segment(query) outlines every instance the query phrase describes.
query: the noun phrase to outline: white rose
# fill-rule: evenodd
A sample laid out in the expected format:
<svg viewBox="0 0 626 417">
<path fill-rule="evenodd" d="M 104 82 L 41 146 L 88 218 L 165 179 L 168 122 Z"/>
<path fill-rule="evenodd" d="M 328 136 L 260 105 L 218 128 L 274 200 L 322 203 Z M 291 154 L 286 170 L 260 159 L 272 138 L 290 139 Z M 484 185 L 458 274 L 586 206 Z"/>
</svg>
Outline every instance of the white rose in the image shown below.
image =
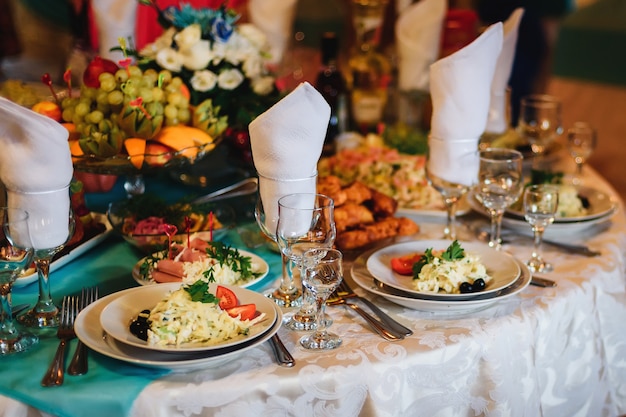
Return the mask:
<svg viewBox="0 0 626 417">
<path fill-rule="evenodd" d="M 188 50 L 194 47 L 201 39 L 201 28 L 199 24 L 193 24 L 186 27 L 181 31 L 174 36 L 174 40 L 179 48 L 179 50 L 183 52 Z"/>
<path fill-rule="evenodd" d="M 189 49 L 181 53 L 183 60 L 183 65 L 187 68 L 194 71 L 199 70 L 206 68 L 213 57 L 210 47 L 209 41 L 201 40 Z"/>
<path fill-rule="evenodd" d="M 255 94 L 260 95 L 267 95 L 273 90 L 274 86 L 274 78 L 270 76 L 264 76 L 253 79 L 251 82 L 252 88 Z"/>
<path fill-rule="evenodd" d="M 170 47 L 174 36 L 176 34 L 176 30 L 174 28 L 170 28 L 167 30 L 152 43 L 148 44 L 140 51 L 140 55 L 150 58 L 154 58 L 159 51 Z"/>
<path fill-rule="evenodd" d="M 237 69 L 228 69 L 230 70 L 225 70 L 220 73 L 217 80 L 219 88 L 226 90 L 232 90 L 236 88 L 243 82 L 244 78 L 243 74 Z"/>
<path fill-rule="evenodd" d="M 267 38 L 265 34 L 259 29 L 254 25 L 249 23 L 245 23 L 238 26 L 237 31 L 254 45 L 256 49 L 265 49 L 267 46 Z"/>
<path fill-rule="evenodd" d="M 169 70 L 173 72 L 180 72 L 182 68 L 183 61 L 183 57 L 175 50 L 171 48 L 162 49 L 157 53 L 155 58 L 157 63 L 163 68 Z"/>
<path fill-rule="evenodd" d="M 211 71 L 207 70 L 200 71 L 196 71 L 190 80 L 193 89 L 197 91 L 203 92 L 211 90 L 216 86 L 217 82 L 217 75 Z"/>
<path fill-rule="evenodd" d="M 259 77 L 262 73 L 263 69 L 263 63 L 262 59 L 258 56 L 252 56 L 245 60 L 242 67 L 243 71 L 247 78 L 255 78 Z"/>
</svg>

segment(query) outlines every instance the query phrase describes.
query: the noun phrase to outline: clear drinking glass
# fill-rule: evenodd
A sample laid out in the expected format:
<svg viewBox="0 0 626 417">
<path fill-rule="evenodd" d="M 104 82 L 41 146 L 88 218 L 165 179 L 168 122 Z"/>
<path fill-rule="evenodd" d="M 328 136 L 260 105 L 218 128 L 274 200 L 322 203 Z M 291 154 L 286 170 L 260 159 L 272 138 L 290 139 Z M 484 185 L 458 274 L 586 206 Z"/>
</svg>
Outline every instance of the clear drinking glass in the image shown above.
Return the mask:
<svg viewBox="0 0 626 417">
<path fill-rule="evenodd" d="M 255 209 L 255 215 L 256 221 L 263 233 L 274 242 L 277 242 L 276 231 L 278 220 L 278 201 L 282 196 L 299 192 L 309 192 L 314 194 L 316 190 L 317 173 L 313 176 L 301 179 L 274 179 L 259 175 L 258 197 Z M 293 277 L 288 273 L 289 261 L 288 257 L 281 253 L 282 259 L 282 272 L 279 287 L 269 291 L 265 294 L 279 305 L 285 307 L 296 307 L 301 305 L 302 293 L 299 287 L 294 284 Z"/>
<path fill-rule="evenodd" d="M 70 205 L 69 186 L 62 189 L 48 192 L 35 193 L 9 194 L 10 201 L 19 197 L 21 202 L 25 202 L 24 207 L 29 207 L 29 226 L 34 249 L 34 260 L 38 275 L 39 294 L 37 302 L 33 308 L 26 313 L 18 317 L 18 322 L 28 327 L 41 328 L 51 328 L 59 326 L 59 309 L 54 303 L 51 296 L 49 279 L 50 273 L 50 265 L 55 254 L 61 251 L 74 233 L 75 220 Z"/>
<path fill-rule="evenodd" d="M 0 355 L 21 352 L 30 348 L 38 342 L 38 337 L 25 331 L 21 331 L 16 327 L 12 316 L 11 295 L 13 284 L 18 276 L 32 264 L 33 248 L 28 226 L 28 213 L 20 209 L 1 207 L 0 212 L 0 220 L 2 224 L 2 231 L 0 235 L 0 302 L 1 306 L 0 315 Z"/>
<path fill-rule="evenodd" d="M 336 236 L 336 227 L 334 219 L 334 202 L 332 198 L 321 194 L 297 193 L 281 197 L 279 201 L 279 215 L 276 234 L 278 246 L 283 254 L 290 260 L 288 270 L 291 280 L 295 282 L 294 272 L 299 275 L 302 267 L 302 254 L 312 248 L 323 248 L 330 249 L 334 243 Z M 286 323 L 287 327 L 293 330 L 312 330 L 316 327 L 314 302 L 306 286 L 303 286 L 303 295 L 301 309 L 292 315 Z"/>
<path fill-rule="evenodd" d="M 593 152 L 597 144 L 597 137 L 596 130 L 589 123 L 583 122 L 576 122 L 567 130 L 567 147 L 570 154 L 576 164 L 576 174 L 573 178 L 573 184 L 582 184 L 582 173 L 584 164 Z"/>
<path fill-rule="evenodd" d="M 532 94 L 522 98 L 520 104 L 520 112 L 518 122 L 518 133 L 527 140 L 530 145 L 534 155 L 533 168 L 538 169 L 543 169 L 543 161 L 546 149 L 563 131 L 561 111 L 562 107 L 560 100 L 553 96 L 542 94 Z"/>
<path fill-rule="evenodd" d="M 307 349 L 332 349 L 338 347 L 342 343 L 342 339 L 336 334 L 328 332 L 325 320 L 325 307 L 327 299 L 338 286 L 343 278 L 342 253 L 335 249 L 314 248 L 309 250 L 303 254 L 302 259 L 303 266 L 302 273 L 302 277 L 303 283 L 315 298 L 316 314 L 316 328 L 315 332 L 300 339 L 300 344 Z"/>
<path fill-rule="evenodd" d="M 491 231 L 489 245 L 497 250 L 501 248 L 500 234 L 502 218 L 505 210 L 519 198 L 523 189 L 523 181 L 522 166 L 523 156 L 519 151 L 501 148 L 490 148 L 479 152 L 480 163 L 479 167 L 478 182 L 476 186 L 476 197 L 489 212 L 491 219 Z"/>
<path fill-rule="evenodd" d="M 523 199 L 525 218 L 531 226 L 534 236 L 534 247 L 531 258 L 527 263 L 529 269 L 533 272 L 549 272 L 553 270 L 553 266 L 544 260 L 540 254 L 540 249 L 545 228 L 554 221 L 558 206 L 558 187 L 553 185 L 545 184 L 531 185 L 525 190 Z"/>
</svg>

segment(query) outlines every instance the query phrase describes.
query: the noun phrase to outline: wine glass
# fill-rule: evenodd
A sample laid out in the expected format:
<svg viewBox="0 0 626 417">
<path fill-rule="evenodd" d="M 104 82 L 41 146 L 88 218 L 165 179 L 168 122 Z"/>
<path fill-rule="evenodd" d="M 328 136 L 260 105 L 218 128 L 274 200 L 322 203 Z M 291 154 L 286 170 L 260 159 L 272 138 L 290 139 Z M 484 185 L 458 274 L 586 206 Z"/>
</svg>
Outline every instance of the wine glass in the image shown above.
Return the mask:
<svg viewBox="0 0 626 417">
<path fill-rule="evenodd" d="M 536 169 L 542 169 L 545 152 L 546 148 L 563 132 L 561 116 L 561 102 L 556 97 L 544 94 L 532 94 L 522 97 L 520 105 L 520 113 L 518 123 L 518 133 L 527 140 L 535 157 L 533 161 L 533 167 Z"/>
<path fill-rule="evenodd" d="M 576 122 L 567 130 L 567 147 L 570 154 L 573 157 L 577 167 L 576 174 L 573 179 L 573 184 L 582 184 L 582 173 L 584 164 L 594 151 L 597 143 L 596 129 L 588 123 L 584 122 Z"/>
<path fill-rule="evenodd" d="M 51 262 L 55 254 L 62 250 L 73 234 L 75 224 L 74 216 L 70 206 L 69 186 L 61 189 L 47 192 L 31 193 L 8 192 L 9 201 L 20 200 L 20 207 L 29 207 L 29 224 L 34 250 L 34 259 L 38 277 L 39 293 L 37 302 L 33 308 L 23 315 L 18 317 L 18 322 L 26 326 L 43 329 L 57 327 L 59 323 L 59 309 L 54 303 L 51 296 L 49 279 Z"/>
<path fill-rule="evenodd" d="M 302 267 L 302 255 L 306 250 L 317 247 L 331 249 L 336 237 L 336 228 L 334 218 L 334 202 L 332 198 L 321 194 L 301 193 L 285 195 L 279 199 L 279 215 L 276 234 L 278 246 L 283 254 L 290 260 L 287 272 L 291 275 L 290 279 L 294 282 L 294 272 L 298 272 Z M 303 286 L 303 296 L 300 310 L 292 315 L 286 323 L 287 327 L 293 330 L 312 330 L 316 327 L 314 302 L 309 291 Z"/>
<path fill-rule="evenodd" d="M 531 258 L 527 263 L 529 269 L 533 272 L 549 272 L 553 270 L 553 266 L 541 258 L 540 253 L 540 249 L 545 228 L 554 221 L 555 216 L 558 206 L 558 187 L 553 185 L 545 184 L 529 186 L 524 192 L 523 202 L 525 217 L 529 224 L 531 225 L 534 236 L 534 247 Z"/>
<path fill-rule="evenodd" d="M 489 148 L 479 152 L 480 163 L 479 167 L 478 182 L 476 186 L 476 197 L 489 212 L 491 219 L 491 229 L 489 245 L 497 250 L 501 249 L 501 243 L 500 234 L 502 218 L 506 209 L 518 199 L 523 189 L 523 181 L 522 166 L 523 156 L 519 151 L 501 148 Z"/>
<path fill-rule="evenodd" d="M 33 249 L 28 226 L 28 212 L 19 209 L 2 207 L 0 211 L 0 220 L 3 226 L 0 235 L 0 301 L 1 305 L 0 316 L 0 354 L 3 355 L 27 350 L 38 342 L 38 337 L 27 332 L 18 330 L 15 325 L 12 317 L 11 298 L 12 286 L 18 275 L 30 266 L 32 262 Z"/>
<path fill-rule="evenodd" d="M 316 248 L 306 251 L 302 256 L 302 278 L 303 284 L 311 293 L 315 299 L 316 325 L 315 332 L 300 339 L 300 343 L 304 348 L 311 349 L 332 349 L 337 347 L 342 343 L 342 339 L 338 335 L 328 332 L 325 318 L 325 307 L 327 299 L 338 286 L 343 278 L 342 253 L 335 249 Z"/>
<path fill-rule="evenodd" d="M 457 239 L 456 224 L 456 214 L 459 200 L 469 191 L 470 187 L 467 185 L 459 183 L 453 183 L 446 180 L 433 174 L 427 167 L 425 173 L 429 184 L 442 195 L 442 198 L 447 212 L 446 225 L 444 228 L 443 238 L 453 240 Z"/>
<path fill-rule="evenodd" d="M 300 179 L 274 179 L 259 174 L 258 195 L 257 203 L 255 207 L 255 219 L 263 234 L 273 241 L 277 243 L 276 232 L 278 220 L 278 201 L 282 196 L 298 192 L 306 192 L 315 193 L 316 189 L 317 173 L 309 177 Z M 294 284 L 292 277 L 288 272 L 289 260 L 287 256 L 281 253 L 282 261 L 282 272 L 279 287 L 265 293 L 270 298 L 277 304 L 284 307 L 295 307 L 300 306 L 302 293 L 300 289 Z"/>
</svg>

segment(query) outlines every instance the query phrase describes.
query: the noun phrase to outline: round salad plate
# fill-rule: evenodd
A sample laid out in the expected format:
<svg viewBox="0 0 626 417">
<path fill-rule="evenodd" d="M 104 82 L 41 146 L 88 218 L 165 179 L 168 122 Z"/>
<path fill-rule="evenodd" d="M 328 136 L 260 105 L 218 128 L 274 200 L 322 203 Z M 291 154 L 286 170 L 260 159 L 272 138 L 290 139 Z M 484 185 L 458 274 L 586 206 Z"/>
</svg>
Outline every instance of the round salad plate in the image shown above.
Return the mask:
<svg viewBox="0 0 626 417">
<path fill-rule="evenodd" d="M 391 245 L 373 252 L 367 259 L 366 264 L 367 269 L 371 275 L 384 284 L 398 290 L 412 294 L 417 297 L 427 297 L 428 299 L 463 300 L 471 299 L 479 295 L 491 294 L 501 290 L 513 284 L 518 278 L 521 272 L 519 265 L 511 255 L 501 251 L 497 251 L 485 244 L 476 242 L 461 242 L 461 246 L 464 250 L 466 255 L 476 255 L 486 268 L 487 273 L 491 278 L 484 290 L 472 293 L 452 294 L 417 290 L 414 285 L 414 280 L 412 276 L 401 275 L 393 271 L 391 267 L 391 259 L 416 253 L 422 254 L 428 249 L 444 251 L 452 242 L 448 240 L 426 240 L 408 242 Z"/>
<path fill-rule="evenodd" d="M 189 343 L 176 346 L 164 345 L 151 345 L 140 339 L 130 332 L 129 326 L 142 310 L 150 310 L 160 301 L 166 298 L 168 294 L 180 288 L 181 283 L 169 283 L 156 286 L 137 287 L 127 291 L 104 307 L 100 315 L 100 325 L 109 336 L 124 344 L 147 350 L 175 353 L 188 353 L 207 352 L 232 347 L 249 342 L 266 333 L 272 328 L 277 317 L 273 302 L 261 294 L 237 287 L 225 286 L 235 292 L 240 304 L 255 304 L 257 313 L 266 316 L 263 320 L 251 326 L 247 335 L 239 335 L 231 339 L 215 342 L 210 345 Z M 214 294 L 218 284 L 211 283 L 208 290 Z"/>
<path fill-rule="evenodd" d="M 351 277 L 356 284 L 369 293 L 382 297 L 394 303 L 411 309 L 438 314 L 462 314 L 485 309 L 500 301 L 515 295 L 525 289 L 530 283 L 532 276 L 527 267 L 520 260 L 515 260 L 521 272 L 518 278 L 509 286 L 497 291 L 485 294 L 480 294 L 470 300 L 430 299 L 422 297 L 415 297 L 412 293 L 403 292 L 387 291 L 380 288 L 374 283 L 374 278 L 367 269 L 366 260 L 370 254 L 366 253 L 354 261 L 351 271 Z"/>
<path fill-rule="evenodd" d="M 590 187 L 580 186 L 575 186 L 578 197 L 584 201 L 584 205 L 588 206 L 586 215 L 564 217 L 560 216 L 555 218 L 554 224 L 591 221 L 596 219 L 605 217 L 613 213 L 617 207 L 617 203 L 607 194 L 599 190 Z M 524 220 L 524 214 L 520 207 L 515 205 L 507 211 L 506 215 L 518 218 Z"/>
<path fill-rule="evenodd" d="M 238 281 L 233 283 L 219 282 L 219 277 L 216 277 L 216 284 L 235 285 L 242 288 L 247 288 L 256 284 L 265 278 L 269 271 L 269 265 L 263 258 L 253 253 L 243 250 L 238 249 L 239 253 L 244 256 L 250 258 L 252 264 L 257 266 L 254 269 L 259 275 L 248 280 L 242 281 Z M 164 256 L 164 251 L 153 253 L 150 257 L 144 257 L 137 262 L 133 268 L 131 274 L 134 280 L 139 284 L 144 286 L 148 285 L 159 284 L 153 280 L 149 274 L 151 267 L 148 265 L 147 272 L 143 272 L 147 269 L 142 266 L 151 259 L 162 257 Z"/>
<path fill-rule="evenodd" d="M 248 342 L 233 347 L 205 352 L 191 353 L 167 353 L 134 347 L 117 341 L 105 332 L 100 323 L 100 317 L 103 310 L 108 304 L 125 294 L 125 290 L 103 297 L 84 308 L 77 317 L 75 323 L 75 330 L 78 338 L 87 346 L 94 351 L 108 357 L 141 367 L 169 370 L 179 372 L 201 369 L 217 368 L 238 358 L 246 351 L 258 346 L 271 338 L 280 328 L 282 320 L 282 312 L 278 306 L 273 306 L 277 319 L 273 326 L 261 336 Z"/>
</svg>

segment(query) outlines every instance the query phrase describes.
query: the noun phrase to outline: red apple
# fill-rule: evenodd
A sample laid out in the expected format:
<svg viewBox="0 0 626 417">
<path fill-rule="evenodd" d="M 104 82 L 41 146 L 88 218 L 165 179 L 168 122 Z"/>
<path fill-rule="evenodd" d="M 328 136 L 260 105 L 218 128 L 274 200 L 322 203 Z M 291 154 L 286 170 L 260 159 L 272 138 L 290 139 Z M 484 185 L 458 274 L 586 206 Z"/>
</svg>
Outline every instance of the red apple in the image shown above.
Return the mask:
<svg viewBox="0 0 626 417">
<path fill-rule="evenodd" d="M 61 120 L 62 112 L 60 108 L 56 103 L 49 101 L 42 101 L 35 104 L 32 108 L 33 111 L 51 118 L 59 123 Z"/>
<path fill-rule="evenodd" d="M 99 57 L 101 56 L 96 56 L 88 65 L 84 72 L 83 77 L 83 82 L 87 87 L 96 88 L 100 87 L 99 75 L 105 72 L 115 74 L 119 68 L 116 63 L 110 60 Z"/>
<path fill-rule="evenodd" d="M 166 164 L 172 157 L 173 149 L 160 143 L 150 141 L 146 143 L 145 156 L 144 162 L 151 166 L 162 166 Z"/>
</svg>

